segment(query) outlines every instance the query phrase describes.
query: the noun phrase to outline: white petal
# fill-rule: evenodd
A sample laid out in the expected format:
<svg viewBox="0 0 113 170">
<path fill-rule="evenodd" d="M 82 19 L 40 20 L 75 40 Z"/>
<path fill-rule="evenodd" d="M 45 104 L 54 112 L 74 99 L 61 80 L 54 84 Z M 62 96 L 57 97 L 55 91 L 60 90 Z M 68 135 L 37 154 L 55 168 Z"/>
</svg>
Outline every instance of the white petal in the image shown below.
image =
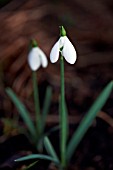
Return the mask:
<svg viewBox="0 0 113 170">
<path fill-rule="evenodd" d="M 62 54 L 68 63 L 73 64 L 76 62 L 77 56 L 76 51 L 74 47 L 70 41 L 67 36 L 65 36 L 64 49 L 63 47 Z"/>
<path fill-rule="evenodd" d="M 43 51 L 39 48 L 38 47 L 40 59 L 41 61 L 42 67 L 45 67 L 43 68 L 47 67 L 48 63 L 47 58 Z"/>
<path fill-rule="evenodd" d="M 59 40 L 59 48 L 62 48 L 63 47 L 65 42 L 65 37 L 67 36 L 61 36 Z"/>
<path fill-rule="evenodd" d="M 30 67 L 32 71 L 35 71 L 40 67 L 41 63 L 40 56 L 39 55 L 39 51 L 38 47 L 34 47 L 36 48 L 32 48 L 28 55 L 28 62 Z"/>
<path fill-rule="evenodd" d="M 50 53 L 50 60 L 53 64 L 54 63 L 58 60 L 59 56 L 59 40 L 58 40 L 53 47 Z"/>
</svg>

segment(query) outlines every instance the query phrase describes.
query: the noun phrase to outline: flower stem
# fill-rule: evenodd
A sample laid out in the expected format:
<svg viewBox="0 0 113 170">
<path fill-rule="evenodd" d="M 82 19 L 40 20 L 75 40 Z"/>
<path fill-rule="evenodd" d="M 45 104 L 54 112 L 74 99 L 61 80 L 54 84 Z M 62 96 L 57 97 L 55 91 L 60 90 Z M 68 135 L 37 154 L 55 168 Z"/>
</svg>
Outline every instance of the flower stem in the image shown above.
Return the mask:
<svg viewBox="0 0 113 170">
<path fill-rule="evenodd" d="M 66 163 L 65 157 L 66 153 L 66 125 L 67 121 L 66 123 L 65 107 L 65 92 L 64 77 L 64 64 L 63 57 L 61 54 L 60 61 L 60 68 L 61 74 L 60 72 L 61 76 L 60 74 L 61 78 L 61 96 L 59 97 L 61 97 L 60 101 L 61 99 L 60 103 L 61 101 L 60 106 L 60 123 L 61 125 L 60 124 L 61 128 L 60 136 L 61 144 L 61 163 L 62 167 L 65 167 Z"/>
<path fill-rule="evenodd" d="M 33 79 L 33 83 L 34 97 L 35 110 L 36 118 L 36 127 L 38 135 L 37 134 L 38 138 L 41 132 L 41 120 L 40 109 L 39 96 L 38 85 L 37 80 L 36 71 L 33 71 L 32 77 Z"/>
</svg>

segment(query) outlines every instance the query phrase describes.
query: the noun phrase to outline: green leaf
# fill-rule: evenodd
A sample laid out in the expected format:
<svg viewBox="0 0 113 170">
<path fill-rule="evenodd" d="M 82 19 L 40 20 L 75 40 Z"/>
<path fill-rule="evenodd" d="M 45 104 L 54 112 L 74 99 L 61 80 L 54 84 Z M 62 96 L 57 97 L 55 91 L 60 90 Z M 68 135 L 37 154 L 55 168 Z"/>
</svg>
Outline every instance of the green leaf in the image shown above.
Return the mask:
<svg viewBox="0 0 113 170">
<path fill-rule="evenodd" d="M 59 127 L 61 126 L 57 125 L 53 127 L 44 134 L 47 136 L 48 136 L 52 133 L 59 130 L 61 128 Z"/>
<path fill-rule="evenodd" d="M 44 145 L 48 154 L 52 157 L 58 161 L 56 162 L 59 162 L 60 164 L 60 162 L 56 153 L 48 137 L 46 136 L 44 139 Z"/>
<path fill-rule="evenodd" d="M 45 127 L 47 114 L 48 114 L 51 101 L 52 93 L 52 89 L 49 85 L 49 87 L 47 87 L 45 98 L 42 112 L 42 132 L 43 132 Z"/>
<path fill-rule="evenodd" d="M 19 112 L 23 120 L 28 128 L 29 131 L 34 138 L 36 137 L 36 133 L 35 128 L 29 113 L 23 104 L 16 95 L 13 91 L 12 89 L 8 88 L 7 87 L 6 91 L 8 95 L 11 99 L 15 105 Z"/>
<path fill-rule="evenodd" d="M 59 162 L 55 159 L 47 155 L 41 154 L 30 154 L 32 155 L 25 156 L 21 158 L 15 160 L 16 162 L 29 160 L 34 159 L 38 159 L 47 160 L 57 163 L 55 164 L 59 164 Z"/>
<path fill-rule="evenodd" d="M 66 157 L 69 162 L 72 156 L 75 151 L 75 150 L 85 134 L 88 129 L 92 123 L 95 117 L 96 117 L 98 113 L 104 105 L 108 98 L 113 88 L 113 81 L 111 81 L 104 89 L 98 97 L 94 103 L 91 107 L 88 112 L 84 117 L 81 122 L 74 134 L 69 143 L 67 148 L 67 152 Z"/>
<path fill-rule="evenodd" d="M 22 170 L 27 170 L 34 166 L 38 161 L 36 161 L 32 163 Z"/>
</svg>

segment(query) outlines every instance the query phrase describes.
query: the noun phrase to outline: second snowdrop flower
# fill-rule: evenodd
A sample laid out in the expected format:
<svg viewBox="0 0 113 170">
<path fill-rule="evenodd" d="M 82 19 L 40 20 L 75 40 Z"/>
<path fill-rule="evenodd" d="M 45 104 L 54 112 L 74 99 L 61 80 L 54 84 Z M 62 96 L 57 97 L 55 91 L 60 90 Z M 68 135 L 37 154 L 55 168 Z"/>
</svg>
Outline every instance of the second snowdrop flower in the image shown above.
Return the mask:
<svg viewBox="0 0 113 170">
<path fill-rule="evenodd" d="M 61 53 L 61 54 L 65 59 L 68 63 L 73 64 L 76 62 L 77 56 L 76 51 L 74 47 L 66 35 L 66 32 L 63 26 L 61 26 L 60 29 L 60 36 L 61 36 L 57 42 L 55 44 L 52 49 L 50 53 L 50 59 L 52 63 L 58 62 L 57 61 L 59 58 L 59 53 Z"/>
<path fill-rule="evenodd" d="M 39 66 L 45 67 L 43 68 L 47 67 L 48 63 L 46 56 L 43 51 L 39 48 L 36 41 L 34 40 L 32 40 L 30 44 L 30 49 L 31 49 L 28 55 L 28 62 L 30 67 L 32 71 L 32 78 L 33 86 L 34 102 L 35 107 L 36 121 L 36 131 L 39 137 L 40 135 L 41 137 L 42 131 L 42 120 L 40 112 L 40 104 L 39 95 L 38 84 L 37 75 L 36 71 L 41 67 Z M 39 142 L 39 145 L 37 147 L 39 151 L 42 151 L 42 148 Z M 35 140 L 38 141 L 38 139 Z"/>
<path fill-rule="evenodd" d="M 45 67 L 43 68 L 47 67 L 48 63 L 47 58 L 43 51 L 39 48 L 36 41 L 34 40 L 32 40 L 31 45 L 32 48 L 31 49 L 28 55 L 28 62 L 30 67 L 32 71 L 34 71 L 38 70 L 41 65 L 43 66 L 41 67 Z"/>
</svg>

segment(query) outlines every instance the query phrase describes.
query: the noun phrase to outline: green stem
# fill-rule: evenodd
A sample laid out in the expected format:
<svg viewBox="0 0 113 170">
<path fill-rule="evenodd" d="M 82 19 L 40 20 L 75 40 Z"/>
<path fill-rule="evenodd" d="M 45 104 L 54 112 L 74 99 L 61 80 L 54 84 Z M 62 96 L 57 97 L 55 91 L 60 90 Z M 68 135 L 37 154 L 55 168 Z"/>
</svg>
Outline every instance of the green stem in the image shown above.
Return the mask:
<svg viewBox="0 0 113 170">
<path fill-rule="evenodd" d="M 40 110 L 39 95 L 38 87 L 37 78 L 36 71 L 33 71 L 33 76 L 32 74 L 33 78 L 33 83 L 34 97 L 35 110 L 36 118 L 36 127 L 38 135 L 37 136 L 39 137 L 41 130 L 41 119 Z"/>
<path fill-rule="evenodd" d="M 61 106 L 60 111 L 62 113 L 60 113 L 61 129 L 61 135 L 60 133 L 61 137 L 60 135 L 61 139 L 60 139 L 61 141 L 61 163 L 62 167 L 65 167 L 66 163 L 65 157 L 66 153 L 66 123 L 65 119 L 66 121 L 65 108 L 65 92 L 64 77 L 64 64 L 63 57 L 61 54 L 60 60 L 60 64 L 61 76 L 60 74 L 61 78 L 61 104 L 60 108 Z"/>
</svg>

